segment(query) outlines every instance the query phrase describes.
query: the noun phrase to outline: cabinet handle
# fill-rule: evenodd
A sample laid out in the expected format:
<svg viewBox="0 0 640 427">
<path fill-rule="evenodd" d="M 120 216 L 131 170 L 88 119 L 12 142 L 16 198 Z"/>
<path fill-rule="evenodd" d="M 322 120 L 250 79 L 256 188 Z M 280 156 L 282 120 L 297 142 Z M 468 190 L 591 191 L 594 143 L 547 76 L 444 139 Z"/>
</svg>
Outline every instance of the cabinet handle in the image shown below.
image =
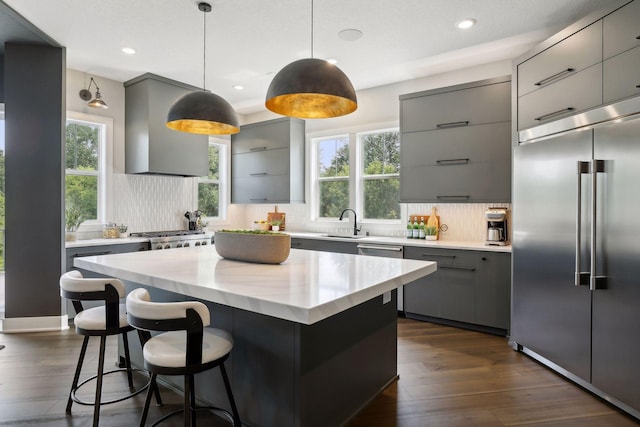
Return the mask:
<svg viewBox="0 0 640 427">
<path fill-rule="evenodd" d="M 448 258 L 455 259 L 456 257 L 456 255 L 446 255 L 438 254 L 422 253 L 421 255 L 424 257 L 435 257 Z"/>
<path fill-rule="evenodd" d="M 640 35 L 639 35 L 635 37 L 637 38 L 636 39 L 640 40 Z"/>
<path fill-rule="evenodd" d="M 436 127 L 441 129 L 444 128 L 464 127 L 469 125 L 469 121 L 460 121 L 456 122 L 452 122 L 446 123 L 436 124 Z"/>
<path fill-rule="evenodd" d="M 291 242 L 291 246 L 293 247 L 294 246 L 301 246 L 301 242 Z"/>
<path fill-rule="evenodd" d="M 265 197 L 266 198 L 251 198 L 248 200 L 253 201 L 265 201 L 269 200 Z"/>
<path fill-rule="evenodd" d="M 552 112 L 538 117 L 533 120 L 540 121 L 541 121 L 549 119 L 554 117 L 557 116 L 569 113 L 575 110 L 575 108 L 573 107 L 567 107 L 567 108 Z"/>
<path fill-rule="evenodd" d="M 264 147 L 258 147 L 250 148 L 249 151 L 264 151 L 268 148 L 266 146 Z"/>
<path fill-rule="evenodd" d="M 543 86 L 565 75 L 566 74 L 574 72 L 576 70 L 573 68 L 567 68 L 567 69 L 560 72 L 551 76 L 545 78 L 534 84 L 534 85 L 539 86 Z"/>
<path fill-rule="evenodd" d="M 589 162 L 577 161 L 577 200 L 576 223 L 575 263 L 574 286 L 587 285 L 589 281 L 589 272 L 582 272 L 581 261 L 581 254 L 582 238 L 581 234 L 582 224 L 581 212 L 582 198 L 582 175 L 589 173 Z"/>
<path fill-rule="evenodd" d="M 439 195 L 438 194 L 437 199 L 450 199 L 454 198 L 459 199 L 468 199 L 471 197 L 468 195 Z"/>
<path fill-rule="evenodd" d="M 81 257 L 96 256 L 107 255 L 113 253 L 110 251 L 106 251 L 102 252 L 85 253 L 79 254 L 73 254 L 73 257 Z"/>
<path fill-rule="evenodd" d="M 439 269 L 444 269 L 457 270 L 468 271 L 472 272 L 476 270 L 475 268 L 469 267 L 464 267 L 446 266 L 438 266 Z"/>
<path fill-rule="evenodd" d="M 448 159 L 438 160 L 435 162 L 439 165 L 451 165 L 464 164 L 468 164 L 470 159 L 468 158 L 460 158 L 456 159 Z"/>
<path fill-rule="evenodd" d="M 264 176 L 269 175 L 265 172 L 261 172 L 263 173 L 251 173 L 250 176 Z"/>
</svg>

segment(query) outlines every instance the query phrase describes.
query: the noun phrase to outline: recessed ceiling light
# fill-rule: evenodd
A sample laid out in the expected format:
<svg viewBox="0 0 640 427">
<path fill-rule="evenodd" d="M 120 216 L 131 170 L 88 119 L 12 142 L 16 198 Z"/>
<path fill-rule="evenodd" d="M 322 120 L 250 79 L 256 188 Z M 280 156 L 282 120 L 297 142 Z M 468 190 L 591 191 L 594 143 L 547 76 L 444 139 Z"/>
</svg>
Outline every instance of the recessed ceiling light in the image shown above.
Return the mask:
<svg viewBox="0 0 640 427">
<path fill-rule="evenodd" d="M 233 88 L 237 90 L 242 90 L 245 88 L 241 85 L 233 85 Z"/>
<path fill-rule="evenodd" d="M 466 29 L 470 28 L 475 25 L 476 21 L 475 19 L 471 18 L 467 18 L 460 21 L 456 24 L 457 28 L 462 29 Z"/>
<path fill-rule="evenodd" d="M 120 50 L 122 50 L 122 52 L 128 55 L 134 55 L 136 53 L 135 49 L 134 49 L 130 47 L 124 47 Z"/>
<path fill-rule="evenodd" d="M 363 34 L 361 30 L 355 29 L 344 29 L 339 32 L 338 35 L 339 38 L 346 41 L 355 41 L 361 38 Z"/>
<path fill-rule="evenodd" d="M 325 60 L 329 63 L 333 65 L 337 64 L 337 59 L 333 58 L 328 58 L 330 59 Z"/>
</svg>

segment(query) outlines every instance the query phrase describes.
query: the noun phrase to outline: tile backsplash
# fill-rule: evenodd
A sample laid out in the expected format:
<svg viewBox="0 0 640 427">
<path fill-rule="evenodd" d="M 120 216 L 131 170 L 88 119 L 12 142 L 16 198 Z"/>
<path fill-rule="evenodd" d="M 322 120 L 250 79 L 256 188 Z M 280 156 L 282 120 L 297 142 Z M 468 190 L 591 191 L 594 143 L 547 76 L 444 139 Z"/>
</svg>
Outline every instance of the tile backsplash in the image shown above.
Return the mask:
<svg viewBox="0 0 640 427">
<path fill-rule="evenodd" d="M 436 207 L 436 212 L 440 219 L 440 224 L 447 224 L 447 231 L 441 233 L 440 239 L 451 241 L 484 241 L 486 237 L 486 222 L 484 214 L 489 207 L 504 207 L 510 209 L 511 204 L 497 203 L 486 204 L 476 203 L 459 203 L 455 204 L 401 204 L 401 221 L 395 224 L 366 222 L 362 228 L 362 232 L 368 232 L 372 235 L 395 237 L 404 237 L 408 215 L 413 214 L 431 214 L 432 207 Z M 286 213 L 286 231 L 333 232 L 339 231 L 348 232 L 351 228 L 347 221 L 328 220 L 324 221 L 311 221 L 307 205 L 295 204 L 278 205 L 278 211 Z M 244 205 L 242 209 L 237 209 L 231 226 L 237 228 L 251 228 L 254 220 L 266 219 L 267 213 L 273 211 L 274 205 Z M 358 223 L 362 222 L 360 216 Z"/>
</svg>

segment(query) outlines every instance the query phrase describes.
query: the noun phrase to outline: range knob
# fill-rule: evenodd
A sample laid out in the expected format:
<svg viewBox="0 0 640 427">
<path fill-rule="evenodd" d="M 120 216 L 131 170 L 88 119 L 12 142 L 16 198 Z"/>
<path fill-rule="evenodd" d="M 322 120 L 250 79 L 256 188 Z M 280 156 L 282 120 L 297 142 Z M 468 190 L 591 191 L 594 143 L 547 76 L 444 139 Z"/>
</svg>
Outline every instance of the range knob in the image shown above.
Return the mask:
<svg viewBox="0 0 640 427">
<path fill-rule="evenodd" d="M 163 248 L 164 249 L 170 249 L 171 247 L 172 246 L 168 243 L 166 243 Z"/>
<path fill-rule="evenodd" d="M 162 244 L 158 244 L 155 249 L 159 250 L 163 249 L 163 245 Z"/>
<path fill-rule="evenodd" d="M 183 246 L 184 247 L 188 247 L 191 245 L 187 242 L 185 242 Z"/>
</svg>

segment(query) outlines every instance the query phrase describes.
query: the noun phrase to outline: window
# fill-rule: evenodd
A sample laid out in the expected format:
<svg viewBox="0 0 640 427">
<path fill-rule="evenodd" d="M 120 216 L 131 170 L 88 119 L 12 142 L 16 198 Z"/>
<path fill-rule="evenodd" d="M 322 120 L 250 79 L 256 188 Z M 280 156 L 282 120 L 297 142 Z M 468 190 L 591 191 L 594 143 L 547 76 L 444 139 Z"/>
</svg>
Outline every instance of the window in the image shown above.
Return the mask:
<svg viewBox="0 0 640 427">
<path fill-rule="evenodd" d="M 363 171 L 362 177 L 363 181 L 363 209 L 365 219 L 400 219 L 399 187 L 400 152 L 399 134 L 396 130 L 358 135 L 362 149 Z"/>
<path fill-rule="evenodd" d="M 312 187 L 315 217 L 319 219 L 337 218 L 346 207 L 355 208 L 357 212 L 363 212 L 365 220 L 398 221 L 400 217 L 399 186 L 400 153 L 399 134 L 398 129 L 392 129 L 312 139 L 313 154 L 312 163 L 312 179 L 315 183 Z"/>
<path fill-rule="evenodd" d="M 222 184 L 226 181 L 226 163 L 228 143 L 220 142 L 216 142 L 210 139 L 208 152 L 209 164 L 208 175 L 204 177 L 199 178 L 197 186 L 198 208 L 202 213 L 204 217 L 214 220 L 220 220 L 225 218 L 226 194 L 225 186 Z"/>
<path fill-rule="evenodd" d="M 316 145 L 317 149 L 317 159 L 318 193 L 319 207 L 318 216 L 322 218 L 331 217 L 338 217 L 343 209 L 349 206 L 349 156 L 350 146 L 348 136 L 341 136 L 318 140 Z"/>
<path fill-rule="evenodd" d="M 65 206 L 66 210 L 75 209 L 80 211 L 81 217 L 84 221 L 97 222 L 103 219 L 103 215 L 99 215 L 104 211 L 103 198 L 99 195 L 104 183 L 100 176 L 104 171 L 104 150 L 106 130 L 106 125 L 85 120 L 68 118 L 66 123 L 65 138 L 66 163 L 65 168 Z"/>
</svg>

